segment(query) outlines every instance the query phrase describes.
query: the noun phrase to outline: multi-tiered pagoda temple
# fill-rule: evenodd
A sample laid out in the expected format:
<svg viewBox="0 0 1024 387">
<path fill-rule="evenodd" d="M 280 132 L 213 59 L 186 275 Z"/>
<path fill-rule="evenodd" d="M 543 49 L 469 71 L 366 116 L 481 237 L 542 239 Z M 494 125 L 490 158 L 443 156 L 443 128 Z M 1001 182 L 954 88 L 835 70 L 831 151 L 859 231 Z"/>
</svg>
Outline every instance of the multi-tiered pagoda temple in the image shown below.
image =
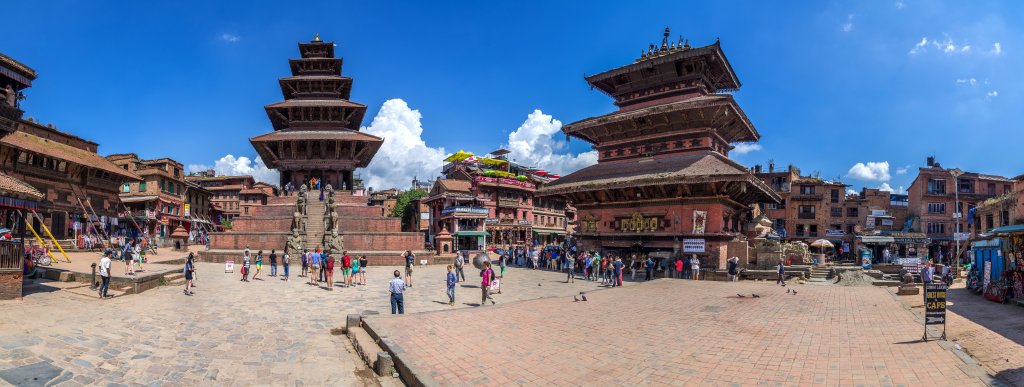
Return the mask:
<svg viewBox="0 0 1024 387">
<path fill-rule="evenodd" d="M 688 41 L 670 42 L 667 27 L 661 45 L 650 45 L 633 63 L 586 78 L 587 83 L 614 98 L 618 111 L 565 125 L 562 130 L 568 135 L 590 142 L 599 154 L 598 163 L 558 179 L 537 191 L 538 196 L 560 195 L 576 204 L 579 214 L 578 241 L 583 248 L 623 254 L 643 254 L 659 259 L 669 259 L 682 253 L 698 255 L 706 268 L 724 268 L 727 257 L 747 255 L 742 228 L 751 215 L 752 203 L 778 202 L 779 196 L 741 165 L 727 158 L 734 142 L 755 142 L 761 137 L 732 96 L 722 92 L 740 89 L 740 84 L 718 42 L 700 48 L 691 47 Z"/>
<path fill-rule="evenodd" d="M 367 166 L 382 144 L 383 138 L 360 132 L 359 129 L 367 106 L 349 101 L 353 78 L 342 76 L 342 58 L 334 58 L 334 43 L 321 41 L 318 35 L 313 41 L 299 44 L 301 58 L 289 60 L 292 76 L 278 80 L 285 100 L 264 107 L 275 131 L 249 139 L 267 167 L 280 170 L 282 187 L 290 182 L 296 187 L 314 177 L 339 189 L 352 189 L 354 185 L 353 170 Z"/>
</svg>

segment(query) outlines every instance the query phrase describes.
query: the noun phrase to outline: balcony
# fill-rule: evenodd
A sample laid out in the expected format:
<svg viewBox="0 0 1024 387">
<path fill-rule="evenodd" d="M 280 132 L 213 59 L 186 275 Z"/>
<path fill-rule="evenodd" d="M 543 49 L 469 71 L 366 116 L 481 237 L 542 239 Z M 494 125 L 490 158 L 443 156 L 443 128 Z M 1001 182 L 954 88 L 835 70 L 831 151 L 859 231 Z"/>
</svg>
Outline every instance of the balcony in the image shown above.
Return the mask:
<svg viewBox="0 0 1024 387">
<path fill-rule="evenodd" d="M 771 185 L 772 189 L 777 192 L 790 192 L 791 187 L 791 183 L 775 183 Z"/>
<path fill-rule="evenodd" d="M 485 216 L 489 214 L 489 209 L 481 207 L 457 206 L 442 208 L 441 214 L 442 216 L 457 215 L 461 214 L 468 215 L 483 215 Z"/>
<path fill-rule="evenodd" d="M 499 198 L 497 203 L 499 207 L 508 208 L 514 207 L 517 208 L 523 206 L 518 199 L 503 198 Z"/>
<path fill-rule="evenodd" d="M 821 201 L 823 197 L 822 194 L 813 193 L 809 194 L 797 193 L 793 193 L 791 196 L 791 200 L 796 201 Z"/>
<path fill-rule="evenodd" d="M 482 176 L 474 176 L 474 181 L 481 184 L 506 187 L 516 187 L 531 190 L 536 189 L 536 185 L 532 183 L 519 181 L 519 180 L 504 178 L 498 178 Z"/>
<path fill-rule="evenodd" d="M 798 216 L 799 219 L 815 219 L 815 213 L 799 213 Z"/>
</svg>

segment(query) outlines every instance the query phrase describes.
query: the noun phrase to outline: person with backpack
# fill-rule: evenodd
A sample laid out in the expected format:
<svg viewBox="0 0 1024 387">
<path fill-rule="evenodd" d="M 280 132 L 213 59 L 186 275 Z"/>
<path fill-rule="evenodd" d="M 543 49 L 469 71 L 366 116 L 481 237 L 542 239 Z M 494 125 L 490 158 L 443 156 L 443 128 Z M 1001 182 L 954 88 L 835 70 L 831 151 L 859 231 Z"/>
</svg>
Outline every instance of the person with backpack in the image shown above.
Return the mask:
<svg viewBox="0 0 1024 387">
<path fill-rule="evenodd" d="M 412 287 L 412 275 L 413 269 L 415 262 L 415 256 L 410 250 L 406 250 L 402 255 L 405 260 L 405 282 L 408 287 Z"/>
<path fill-rule="evenodd" d="M 192 296 L 193 294 L 191 291 L 194 270 L 193 253 L 190 252 L 187 258 L 183 272 L 186 283 L 185 284 L 184 294 L 188 296 Z"/>
<path fill-rule="evenodd" d="M 342 263 L 343 281 L 345 287 L 351 287 L 352 283 L 351 279 L 353 266 L 351 257 L 348 255 L 347 251 L 343 251 Z"/>
<path fill-rule="evenodd" d="M 482 300 L 479 306 L 483 306 L 489 298 L 493 305 L 496 303 L 490 294 L 490 286 L 495 277 L 494 271 L 491 268 L 491 262 L 484 262 L 484 268 L 481 272 L 481 276 L 482 280 L 481 284 L 482 296 Z"/>
<path fill-rule="evenodd" d="M 323 267 L 324 277 L 327 284 L 327 289 L 333 291 L 333 287 L 334 283 L 333 279 L 333 275 L 335 263 L 335 258 L 331 255 L 326 253 L 322 256 L 324 257 L 323 261 L 324 261 Z"/>
</svg>

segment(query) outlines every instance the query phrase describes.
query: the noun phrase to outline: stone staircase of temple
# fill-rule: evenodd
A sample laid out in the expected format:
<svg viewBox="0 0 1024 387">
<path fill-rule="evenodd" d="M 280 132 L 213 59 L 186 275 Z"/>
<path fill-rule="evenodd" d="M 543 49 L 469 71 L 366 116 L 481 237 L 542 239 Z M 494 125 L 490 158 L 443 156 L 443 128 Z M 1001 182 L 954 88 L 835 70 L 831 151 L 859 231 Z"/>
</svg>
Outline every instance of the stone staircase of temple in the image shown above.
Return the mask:
<svg viewBox="0 0 1024 387">
<path fill-rule="evenodd" d="M 829 280 L 831 276 L 831 269 L 827 267 L 815 266 L 810 271 L 810 275 L 809 282 L 825 282 Z"/>
<path fill-rule="evenodd" d="M 324 228 L 324 215 L 326 212 L 326 207 L 325 202 L 319 201 L 318 197 L 314 197 L 308 202 L 306 219 L 307 225 L 304 243 L 305 247 L 310 251 L 314 251 L 317 247 L 321 247 L 322 242 L 325 231 Z"/>
</svg>

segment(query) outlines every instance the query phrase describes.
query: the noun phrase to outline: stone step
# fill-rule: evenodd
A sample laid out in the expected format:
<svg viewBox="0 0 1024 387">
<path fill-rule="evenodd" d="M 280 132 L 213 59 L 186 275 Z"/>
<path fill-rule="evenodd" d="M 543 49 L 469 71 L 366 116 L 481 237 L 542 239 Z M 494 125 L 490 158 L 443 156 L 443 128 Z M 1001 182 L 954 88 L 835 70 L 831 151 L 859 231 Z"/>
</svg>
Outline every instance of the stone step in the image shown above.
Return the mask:
<svg viewBox="0 0 1024 387">
<path fill-rule="evenodd" d="M 99 300 L 98 289 L 92 289 L 87 286 L 80 287 L 63 290 L 67 293 L 82 298 Z M 111 288 L 107 291 L 109 298 L 113 298 L 122 296 L 128 293 L 124 290 Z"/>
<path fill-rule="evenodd" d="M 183 273 L 174 273 L 172 274 L 167 274 L 162 277 L 167 281 L 172 281 L 185 278 Z"/>
</svg>

